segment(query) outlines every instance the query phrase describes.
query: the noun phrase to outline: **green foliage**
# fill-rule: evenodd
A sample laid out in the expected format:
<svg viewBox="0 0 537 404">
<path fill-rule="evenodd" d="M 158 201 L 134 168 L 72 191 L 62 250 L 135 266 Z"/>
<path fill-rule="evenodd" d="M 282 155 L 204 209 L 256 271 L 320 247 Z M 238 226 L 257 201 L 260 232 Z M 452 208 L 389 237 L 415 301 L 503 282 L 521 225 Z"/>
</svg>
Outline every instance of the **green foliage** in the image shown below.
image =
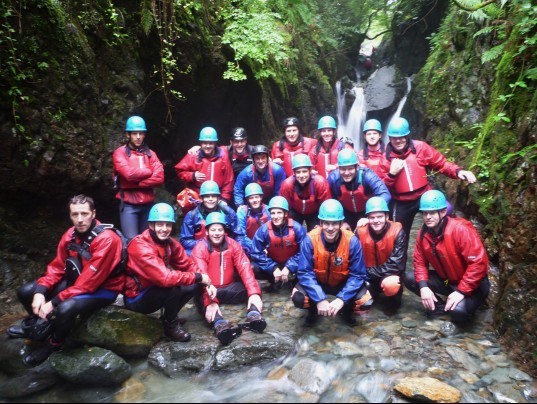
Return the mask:
<svg viewBox="0 0 537 404">
<path fill-rule="evenodd" d="M 74 16 L 84 30 L 90 32 L 94 32 L 109 46 L 117 46 L 130 39 L 125 26 L 124 11 L 114 5 L 111 0 L 94 1 L 92 0 L 81 0 L 77 6 L 77 11 Z"/>
</svg>

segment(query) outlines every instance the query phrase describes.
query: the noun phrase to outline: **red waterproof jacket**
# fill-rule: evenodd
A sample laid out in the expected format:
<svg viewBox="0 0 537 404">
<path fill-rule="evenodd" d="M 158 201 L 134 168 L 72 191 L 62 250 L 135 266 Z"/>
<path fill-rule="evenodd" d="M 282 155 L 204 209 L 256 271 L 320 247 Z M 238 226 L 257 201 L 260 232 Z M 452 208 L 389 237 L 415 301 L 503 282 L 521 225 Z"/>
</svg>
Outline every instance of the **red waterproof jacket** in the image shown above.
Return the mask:
<svg viewBox="0 0 537 404">
<path fill-rule="evenodd" d="M 196 283 L 196 272 L 201 272 L 190 257 L 188 256 L 179 242 L 172 238 L 168 238 L 165 243 L 161 243 L 157 242 L 151 237 L 150 230 L 146 229 L 143 233 L 133 238 L 129 244 L 128 249 L 128 260 L 126 272 L 125 287 L 123 294 L 130 298 L 136 297 L 145 289 L 151 286 L 155 285 L 162 288 L 168 288 L 183 285 L 191 285 Z"/>
<path fill-rule="evenodd" d="M 366 159 L 364 155 L 364 151 L 362 148 L 357 154 L 359 163 L 366 166 L 372 170 L 378 175 L 380 179 L 384 181 L 384 179 L 388 173 L 390 164 L 387 160 L 384 151 L 380 149 L 375 151 L 371 150 L 368 150 L 368 158 Z"/>
<path fill-rule="evenodd" d="M 164 170 L 161 162 L 155 152 L 151 150 L 145 145 L 138 150 L 134 150 L 126 145 L 118 148 L 113 152 L 113 165 L 114 171 L 117 176 L 117 186 L 119 189 L 116 195 L 116 199 L 122 199 L 127 203 L 137 205 L 152 203 L 155 198 L 153 189 L 164 184 Z"/>
<path fill-rule="evenodd" d="M 403 155 L 399 155 L 391 151 L 386 162 L 388 171 L 389 171 L 390 160 L 394 158 L 400 158 L 406 160 L 407 166 L 395 176 L 388 174 L 384 179 L 384 181 L 394 199 L 400 201 L 413 201 L 419 199 L 421 195 L 432 188 L 431 184 L 427 180 L 427 170 L 440 173 L 454 179 L 458 178 L 457 174 L 461 167 L 455 164 L 450 162 L 437 150 L 423 141 L 412 140 L 415 152 L 410 147 Z"/>
<path fill-rule="evenodd" d="M 280 190 L 280 196 L 284 197 L 289 203 L 289 208 L 303 215 L 310 215 L 318 212 L 320 205 L 326 200 L 331 198 L 331 194 L 328 182 L 325 178 L 320 175 L 312 174 L 309 182 L 304 187 L 300 187 L 295 178 L 294 175 L 285 179 L 282 184 Z"/>
<path fill-rule="evenodd" d="M 421 287 L 427 285 L 429 264 L 433 267 L 439 276 L 450 284 L 457 285 L 457 290 L 466 295 L 471 295 L 478 286 L 479 282 L 488 274 L 489 266 L 489 261 L 484 247 L 478 233 L 471 223 L 464 219 L 448 217 L 443 232 L 439 235 L 435 236 L 423 228 L 419 231 L 414 250 L 414 268 L 415 278 Z"/>
<path fill-rule="evenodd" d="M 346 147 L 342 140 L 336 139 L 331 145 L 329 150 L 327 150 L 323 147 L 323 143 L 322 139 L 319 139 L 316 146 L 310 151 L 309 156 L 313 166 L 317 173 L 326 179 L 329 173 L 326 169 L 327 165 L 333 165 L 337 166 L 337 158 L 339 151 Z"/>
<path fill-rule="evenodd" d="M 234 282 L 237 274 L 244 285 L 248 295 L 249 296 L 256 294 L 261 295 L 261 289 L 256 279 L 249 260 L 238 242 L 226 236 L 224 243 L 220 246 L 215 246 L 206 238 L 198 243 L 194 248 L 192 252 L 192 258 L 201 271 L 208 274 L 213 284 L 216 288 L 226 286 Z M 204 306 L 208 306 L 211 302 L 207 294 L 203 295 Z M 218 303 L 218 299 L 212 300 Z"/>
<path fill-rule="evenodd" d="M 273 145 L 271 152 L 271 157 L 273 160 L 279 158 L 284 162 L 280 165 L 284 168 L 284 170 L 288 177 L 293 175 L 292 164 L 292 159 L 295 155 L 300 154 L 304 154 L 308 155 L 317 144 L 317 140 L 312 138 L 306 137 L 302 137 L 302 140 L 293 146 L 283 139 L 276 141 Z M 284 145 L 282 149 L 280 149 L 280 145 Z"/>
<path fill-rule="evenodd" d="M 104 230 L 90 243 L 89 250 L 91 256 L 90 260 L 81 259 L 82 271 L 73 285 L 64 290 L 51 300 L 54 306 L 72 297 L 84 294 L 90 294 L 101 288 L 120 293 L 124 284 L 124 275 L 109 277 L 121 259 L 122 242 L 119 236 L 112 230 Z M 66 259 L 70 256 L 78 258 L 77 252 L 68 250 L 68 246 L 71 240 L 81 245 L 82 241 L 75 232 L 74 227 L 70 227 L 63 235 L 58 245 L 56 257 L 48 264 L 45 275 L 37 280 L 37 293 L 45 293 L 51 291 L 65 276 L 65 267 Z M 96 219 L 95 225 L 101 224 Z"/>
</svg>

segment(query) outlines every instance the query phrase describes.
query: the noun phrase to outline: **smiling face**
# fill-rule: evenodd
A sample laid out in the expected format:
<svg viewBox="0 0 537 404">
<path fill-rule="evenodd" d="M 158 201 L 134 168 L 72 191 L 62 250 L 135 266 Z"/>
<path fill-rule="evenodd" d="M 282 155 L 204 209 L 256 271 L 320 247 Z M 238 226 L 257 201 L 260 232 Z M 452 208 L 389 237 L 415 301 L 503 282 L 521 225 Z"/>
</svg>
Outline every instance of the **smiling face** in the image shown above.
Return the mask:
<svg viewBox="0 0 537 404">
<path fill-rule="evenodd" d="M 334 129 L 328 128 L 324 128 L 320 130 L 320 135 L 324 144 L 324 145 L 328 146 L 334 139 L 336 131 Z"/>
<path fill-rule="evenodd" d="M 406 136 L 402 136 L 404 137 L 389 137 L 391 145 L 396 152 L 402 152 L 405 148 L 408 142 L 408 137 Z"/>
<path fill-rule="evenodd" d="M 215 210 L 218 204 L 219 199 L 219 195 L 212 194 L 210 195 L 205 195 L 201 196 L 202 202 L 205 208 L 209 211 Z"/>
<path fill-rule="evenodd" d="M 155 222 L 150 222 L 149 224 L 149 228 L 154 231 L 157 237 L 160 241 L 164 241 L 168 239 L 172 231 L 173 227 L 173 223 L 169 222 L 166 222 L 159 221 Z"/>
<path fill-rule="evenodd" d="M 349 166 L 340 166 L 339 169 L 341 177 L 342 178 L 344 182 L 349 182 L 353 181 L 356 176 L 357 170 L 357 169 L 356 165 L 353 165 Z"/>
<path fill-rule="evenodd" d="M 382 136 L 381 133 L 375 130 L 368 130 L 364 135 L 365 140 L 368 146 L 373 147 L 375 147 L 380 145 L 380 141 Z"/>
<path fill-rule="evenodd" d="M 441 209 L 443 210 L 427 211 L 422 211 L 423 220 L 426 227 L 434 231 L 435 231 L 439 228 L 441 221 L 446 215 L 447 211 L 446 209 Z"/>
<path fill-rule="evenodd" d="M 271 220 L 272 222 L 275 227 L 281 227 L 286 221 L 287 217 L 287 213 L 285 210 L 277 208 L 273 208 L 270 210 L 270 214 Z"/>
<path fill-rule="evenodd" d="M 268 155 L 264 153 L 258 153 L 253 155 L 254 164 L 257 170 L 261 172 L 265 170 L 268 165 Z"/>
<path fill-rule="evenodd" d="M 329 243 L 333 243 L 336 241 L 340 231 L 342 222 L 340 221 L 327 221 L 321 220 L 320 222 L 323 234 L 325 241 Z"/>
<path fill-rule="evenodd" d="M 299 167 L 295 169 L 293 169 L 296 181 L 301 185 L 305 184 L 310 180 L 311 176 L 311 169 L 307 167 Z"/>
<path fill-rule="evenodd" d="M 213 142 L 203 141 L 201 142 L 200 143 L 200 147 L 202 151 L 205 156 L 210 157 L 214 156 L 214 155 L 216 151 L 216 142 Z"/>
<path fill-rule="evenodd" d="M 388 216 L 385 212 L 372 212 L 367 215 L 367 217 L 369 221 L 369 225 L 371 229 L 375 234 L 379 234 L 384 230 Z"/>
<path fill-rule="evenodd" d="M 257 195 L 252 195 L 247 198 L 247 202 L 251 209 L 256 210 L 260 208 L 261 207 L 262 199 L 262 195 L 256 194 Z"/>
<path fill-rule="evenodd" d="M 284 134 L 286 139 L 288 143 L 293 144 L 297 143 L 299 136 L 299 128 L 296 126 L 289 126 L 285 128 Z"/>
<path fill-rule="evenodd" d="M 215 224 L 210 225 L 207 230 L 208 236 L 211 243 L 218 246 L 222 244 L 225 238 L 225 230 L 223 225 L 219 223 L 215 223 Z"/>
<path fill-rule="evenodd" d="M 94 219 L 96 215 L 96 211 L 91 209 L 89 203 L 88 202 L 81 204 L 80 203 L 74 204 L 70 204 L 70 218 L 76 231 L 79 233 L 84 233 L 89 230 Z"/>
<path fill-rule="evenodd" d="M 146 132 L 144 131 L 134 131 L 130 132 L 126 132 L 126 135 L 129 143 L 129 147 L 132 149 L 137 149 L 141 147 L 144 142 L 146 134 Z"/>
<path fill-rule="evenodd" d="M 240 155 L 245 153 L 246 148 L 247 144 L 247 140 L 245 139 L 241 139 L 243 140 L 233 140 L 231 141 L 231 145 L 236 154 Z"/>
</svg>

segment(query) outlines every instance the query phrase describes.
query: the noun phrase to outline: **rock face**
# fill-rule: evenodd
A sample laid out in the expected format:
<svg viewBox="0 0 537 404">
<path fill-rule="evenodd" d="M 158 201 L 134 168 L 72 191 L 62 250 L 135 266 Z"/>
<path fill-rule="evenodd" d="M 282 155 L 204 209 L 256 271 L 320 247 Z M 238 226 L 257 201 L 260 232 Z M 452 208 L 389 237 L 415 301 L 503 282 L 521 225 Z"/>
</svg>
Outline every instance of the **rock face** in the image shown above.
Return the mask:
<svg viewBox="0 0 537 404">
<path fill-rule="evenodd" d="M 431 402 L 444 403 L 456 403 L 460 401 L 461 397 L 461 393 L 455 388 L 434 378 L 426 377 L 421 378 L 417 377 L 402 378 L 394 387 L 395 390 L 408 398 L 415 400 L 426 400 Z"/>
</svg>

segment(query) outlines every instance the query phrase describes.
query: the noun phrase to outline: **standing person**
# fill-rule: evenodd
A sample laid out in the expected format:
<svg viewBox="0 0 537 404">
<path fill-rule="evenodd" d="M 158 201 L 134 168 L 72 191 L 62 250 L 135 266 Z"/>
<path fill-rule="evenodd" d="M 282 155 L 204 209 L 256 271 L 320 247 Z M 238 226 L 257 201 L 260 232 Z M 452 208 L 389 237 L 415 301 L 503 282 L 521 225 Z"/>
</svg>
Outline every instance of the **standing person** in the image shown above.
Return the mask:
<svg viewBox="0 0 537 404">
<path fill-rule="evenodd" d="M 372 196 L 381 196 L 386 202 L 390 202 L 390 194 L 386 186 L 375 172 L 366 167 L 358 166 L 358 159 L 354 150 L 348 149 L 342 149 L 338 155 L 338 170 L 333 171 L 328 177 L 328 181 L 330 188 L 332 197 L 340 201 L 343 206 L 346 224 L 353 232 L 359 219 L 365 217 L 365 207 L 367 199 Z"/>
<path fill-rule="evenodd" d="M 128 248 L 128 261 L 125 276 L 124 303 L 126 308 L 133 311 L 148 314 L 163 308 L 164 312 L 161 318 L 166 336 L 173 341 L 186 342 L 191 339 L 191 335 L 181 327 L 178 313 L 190 299 L 200 293 L 200 285 L 204 285 L 211 296 L 215 296 L 216 292 L 208 275 L 199 270 L 180 244 L 170 236 L 175 222 L 175 213 L 172 207 L 165 203 L 158 203 L 151 208 L 149 215 L 149 228 L 130 242 Z"/>
<path fill-rule="evenodd" d="M 178 178 L 184 182 L 185 186 L 199 193 L 202 183 L 209 180 L 216 182 L 221 190 L 221 197 L 227 202 L 232 201 L 233 183 L 234 179 L 232 166 L 226 153 L 221 148 L 217 147 L 218 137 L 216 130 L 211 127 L 204 127 L 200 132 L 199 138 L 200 148 L 195 155 L 187 153 L 180 162 L 175 165 L 175 168 Z"/>
<path fill-rule="evenodd" d="M 138 116 L 131 116 L 126 122 L 126 130 L 127 144 L 116 149 L 113 153 L 113 165 L 117 190 L 116 198 L 120 200 L 120 219 L 122 232 L 128 238 L 132 238 L 145 230 L 148 226 L 147 217 L 155 198 L 154 189 L 164 184 L 164 171 L 163 166 L 155 152 L 149 149 L 145 142 L 147 130 L 144 119 Z"/>
<path fill-rule="evenodd" d="M 273 162 L 282 166 L 287 176 L 293 175 L 292 164 L 292 159 L 295 154 L 309 154 L 310 152 L 315 146 L 317 142 L 316 140 L 302 135 L 299 120 L 295 117 L 290 117 L 285 119 L 283 124 L 284 130 L 284 134 L 281 139 L 275 142 L 272 148 L 271 155 Z"/>
<path fill-rule="evenodd" d="M 263 192 L 258 183 L 249 183 L 245 189 L 245 193 L 246 205 L 241 205 L 237 210 L 237 222 L 241 232 L 245 233 L 244 241 L 242 245 L 246 253 L 250 254 L 252 247 L 252 240 L 257 230 L 271 218 L 266 205 L 262 201 Z"/>
<path fill-rule="evenodd" d="M 187 213 L 183 221 L 180 232 L 179 240 L 188 255 L 190 255 L 195 245 L 202 239 L 206 237 L 206 232 L 205 221 L 208 214 L 217 211 L 223 213 L 226 218 L 226 230 L 229 235 L 240 243 L 244 243 L 245 234 L 238 225 L 236 212 L 223 201 L 221 199 L 221 193 L 218 184 L 214 181 L 208 180 L 201 185 L 200 192 L 202 203 L 192 210 Z"/>
<path fill-rule="evenodd" d="M 290 217 L 300 224 L 306 222 L 307 229 L 310 230 L 318 224 L 317 212 L 322 202 L 323 202 L 331 197 L 328 183 L 326 179 L 320 175 L 312 174 L 312 164 L 308 155 L 302 154 L 297 154 L 292 159 L 293 176 L 287 178 L 282 184 L 279 194 L 289 202 L 290 210 Z"/>
<path fill-rule="evenodd" d="M 406 237 L 400 223 L 389 221 L 389 209 L 385 200 L 380 197 L 371 197 L 366 204 L 366 209 L 367 223 L 363 226 L 358 225 L 356 232 L 362 246 L 368 278 L 370 285 L 369 289 L 375 301 L 383 304 L 383 310 L 388 314 L 395 314 L 401 305 L 403 290 L 402 285 L 403 281 L 402 277 L 405 272 L 407 255 Z"/>
<path fill-rule="evenodd" d="M 420 197 L 427 191 L 433 188 L 428 180 L 429 170 L 443 174 L 454 179 L 458 178 L 473 183 L 477 180 L 472 172 L 463 170 L 460 166 L 450 162 L 436 149 L 424 142 L 411 139 L 409 125 L 407 120 L 399 117 L 392 120 L 388 127 L 388 134 L 390 141 L 386 148 L 386 156 L 389 166 L 389 171 L 384 180 L 392 196 L 391 209 L 392 220 L 401 222 L 408 239 L 414 218 L 419 209 Z"/>
<path fill-rule="evenodd" d="M 358 153 L 358 157 L 359 163 L 373 170 L 378 175 L 381 180 L 388 174 L 388 166 L 385 154 L 385 148 L 382 142 L 382 125 L 377 119 L 371 119 L 366 121 L 363 127 L 364 146 Z"/>
<path fill-rule="evenodd" d="M 262 225 L 255 233 L 252 244 L 253 246 L 251 253 L 252 264 L 257 278 L 268 280 L 270 283 L 269 291 L 275 291 L 282 286 L 290 281 L 296 272 L 298 265 L 299 246 L 306 234 L 304 227 L 300 224 L 289 217 L 289 206 L 287 200 L 281 196 L 276 196 L 271 199 L 268 206 L 268 210 L 270 214 L 270 221 Z"/>
<path fill-rule="evenodd" d="M 44 324 L 42 320 L 51 320 L 47 325 L 48 333 L 42 336 L 46 339 L 44 345 L 26 354 L 22 360 L 29 366 L 35 366 L 45 361 L 53 352 L 61 349 L 78 315 L 88 315 L 98 309 L 112 304 L 124 286 L 124 275 L 116 269 L 122 258 L 122 240 L 114 231 L 99 222 L 96 218 L 95 204 L 92 198 L 84 195 L 77 195 L 69 200 L 69 213 L 73 226 L 64 233 L 58 245 L 56 257 L 49 263 L 43 276 L 20 287 L 17 291 L 18 298 L 30 316 L 23 322 Z M 28 332 L 20 326 L 12 326 L 7 331 L 8 335 L 15 338 L 29 338 Z"/>
<path fill-rule="evenodd" d="M 420 297 L 423 305 L 428 315 L 449 314 L 453 323 L 464 323 L 469 321 L 481 305 L 485 302 L 490 290 L 490 282 L 488 277 L 489 263 L 485 249 L 478 233 L 470 222 L 461 218 L 454 218 L 447 216 L 447 202 L 443 193 L 436 190 L 430 190 L 421 195 L 419 207 L 423 215 L 424 224 L 417 237 L 414 250 L 414 274 L 407 273 L 405 279 L 405 286 L 411 291 Z M 447 297 L 445 301 L 441 296 Z"/>
<path fill-rule="evenodd" d="M 261 297 L 261 290 L 253 272 L 249 261 L 241 247 L 236 241 L 225 235 L 226 218 L 219 212 L 212 212 L 206 217 L 207 237 L 197 244 L 193 251 L 192 256 L 197 266 L 204 272 L 208 273 L 211 280 L 216 288 L 216 297 L 211 298 L 208 294 L 204 295 L 203 303 L 205 319 L 213 328 L 217 337 L 222 344 L 226 345 L 230 343 L 237 337 L 241 335 L 241 326 L 236 326 L 224 319 L 219 304 L 239 304 L 247 302 L 247 310 L 246 321 L 242 324 L 242 328 L 262 333 L 266 326 L 266 322 L 261 315 L 263 304 Z"/>
<path fill-rule="evenodd" d="M 359 309 L 364 310 L 372 305 L 372 300 L 367 288 L 367 275 L 360 243 L 356 236 L 351 232 L 342 228 L 344 219 L 343 208 L 340 202 L 334 199 L 329 199 L 322 204 L 319 210 L 319 218 L 321 226 L 308 233 L 300 245 L 299 262 L 297 273 L 298 283 L 293 291 L 292 298 L 293 302 L 297 308 L 309 309 L 306 319 L 306 325 L 313 325 L 317 320 L 319 316 L 329 316 L 333 317 L 341 313 L 343 320 L 351 325 L 356 324 L 354 310 Z M 337 296 L 330 302 L 327 295 Z"/>
<path fill-rule="evenodd" d="M 268 148 L 263 145 L 258 145 L 253 147 L 251 154 L 254 162 L 253 164 L 244 168 L 235 181 L 234 190 L 234 195 L 235 205 L 238 206 L 245 204 L 245 189 L 248 184 L 253 183 L 257 183 L 263 189 L 263 203 L 268 203 L 273 196 L 279 195 L 282 182 L 285 180 L 286 176 L 285 172 L 281 166 L 270 161 Z"/>
<path fill-rule="evenodd" d="M 319 138 L 315 147 L 310 151 L 309 156 L 313 165 L 313 169 L 317 171 L 318 174 L 327 179 L 329 173 L 337 169 L 337 158 L 339 151 L 346 147 L 345 142 L 337 138 L 337 129 L 336 122 L 332 116 L 324 116 L 318 120 L 318 124 Z"/>
</svg>

